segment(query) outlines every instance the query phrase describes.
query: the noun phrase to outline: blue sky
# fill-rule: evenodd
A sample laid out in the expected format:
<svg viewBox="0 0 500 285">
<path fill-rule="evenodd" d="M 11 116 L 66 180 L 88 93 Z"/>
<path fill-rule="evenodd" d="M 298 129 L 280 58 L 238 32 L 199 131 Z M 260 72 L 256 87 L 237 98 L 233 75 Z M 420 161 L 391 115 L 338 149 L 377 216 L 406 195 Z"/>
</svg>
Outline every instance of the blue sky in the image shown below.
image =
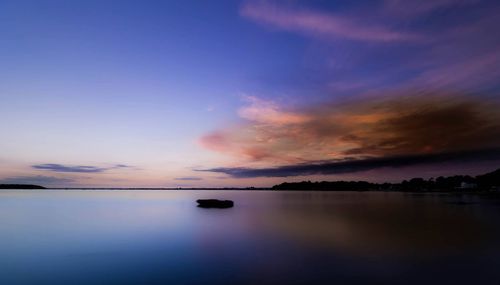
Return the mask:
<svg viewBox="0 0 500 285">
<path fill-rule="evenodd" d="M 44 1 L 1 1 L 0 7 L 0 132 L 7 135 L 0 142 L 0 181 L 43 181 L 50 186 L 218 186 L 271 185 L 284 180 L 353 178 L 396 180 L 412 174 L 411 168 L 372 169 L 347 173 L 305 173 L 288 177 L 235 177 L 231 172 L 209 171 L 214 169 L 265 168 L 338 160 L 458 152 L 499 147 L 497 112 L 484 107 L 498 103 L 500 37 L 495 30 L 499 5 L 493 1 L 459 0 L 409 1 Z M 471 116 L 455 129 L 447 125 L 431 132 L 461 132 L 466 134 L 456 145 L 439 143 L 432 136 L 426 144 L 408 143 L 419 140 L 394 128 L 385 135 L 392 138 L 389 147 L 367 146 L 365 140 L 378 140 L 366 129 L 379 130 L 385 122 L 407 117 L 436 102 L 443 107 L 428 116 L 460 110 Z M 494 161 L 481 161 L 448 168 L 418 165 L 418 172 L 428 176 L 458 172 L 480 172 L 490 168 Z M 472 121 L 477 121 L 489 135 L 462 131 Z M 99 170 L 94 172 L 81 172 L 81 166 Z M 370 119 L 360 119 L 357 112 L 371 115 Z M 402 106 L 406 113 L 401 113 L 394 105 Z M 44 168 L 39 165 L 55 165 L 60 167 Z"/>
</svg>

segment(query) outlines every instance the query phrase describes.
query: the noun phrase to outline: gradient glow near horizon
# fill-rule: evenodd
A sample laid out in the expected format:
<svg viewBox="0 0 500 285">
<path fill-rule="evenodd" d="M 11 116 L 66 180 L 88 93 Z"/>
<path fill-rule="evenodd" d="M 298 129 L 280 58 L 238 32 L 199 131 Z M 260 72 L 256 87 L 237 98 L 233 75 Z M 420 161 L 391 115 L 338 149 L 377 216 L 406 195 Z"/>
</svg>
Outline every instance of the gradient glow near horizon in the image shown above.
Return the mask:
<svg viewBox="0 0 500 285">
<path fill-rule="evenodd" d="M 465 0 L 297 1 L 16 1 L 0 2 L 0 183 L 31 183 L 54 187 L 201 187 L 268 186 L 285 181 L 353 179 L 391 181 L 418 176 L 426 177 L 455 174 L 478 174 L 500 167 L 500 36 L 498 32 L 500 8 L 498 1 Z M 444 153 L 449 160 L 435 162 Z"/>
</svg>

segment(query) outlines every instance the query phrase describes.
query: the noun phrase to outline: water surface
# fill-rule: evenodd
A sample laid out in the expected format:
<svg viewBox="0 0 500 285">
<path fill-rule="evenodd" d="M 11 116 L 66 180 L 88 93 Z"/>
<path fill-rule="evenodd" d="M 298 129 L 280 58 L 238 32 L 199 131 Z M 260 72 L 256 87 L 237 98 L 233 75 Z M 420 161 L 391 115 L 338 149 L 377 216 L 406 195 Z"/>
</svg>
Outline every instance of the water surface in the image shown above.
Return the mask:
<svg viewBox="0 0 500 285">
<path fill-rule="evenodd" d="M 500 200 L 463 195 L 372 192 L 179 191 L 87 190 L 2 190 L 0 194 L 0 284 L 360 284 L 415 284 L 430 283 L 463 284 L 499 284 L 500 237 Z M 195 200 L 200 198 L 233 199 L 236 207 L 229 209 L 197 209 Z"/>
</svg>

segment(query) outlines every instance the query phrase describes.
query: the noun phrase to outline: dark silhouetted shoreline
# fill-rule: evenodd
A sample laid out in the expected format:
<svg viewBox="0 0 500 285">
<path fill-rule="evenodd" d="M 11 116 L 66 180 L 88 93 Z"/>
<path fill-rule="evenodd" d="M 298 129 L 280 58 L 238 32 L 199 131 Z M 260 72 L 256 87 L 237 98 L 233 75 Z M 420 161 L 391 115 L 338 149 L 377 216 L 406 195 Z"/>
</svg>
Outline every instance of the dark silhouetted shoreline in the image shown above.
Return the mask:
<svg viewBox="0 0 500 285">
<path fill-rule="evenodd" d="M 309 181 L 295 182 L 291 183 L 287 182 L 276 185 L 271 188 L 274 190 L 298 190 L 302 191 L 306 190 L 321 191 L 406 191 L 410 192 L 417 191 L 441 192 L 464 191 L 481 191 L 500 190 L 500 169 L 492 172 L 474 177 L 467 175 L 455 175 L 455 176 L 431 178 L 426 180 L 422 178 L 413 178 L 409 180 L 405 180 L 399 183 L 373 183 L 365 181 L 331 181 L 313 182 Z"/>
<path fill-rule="evenodd" d="M 27 184 L 0 184 L 0 189 L 46 189 L 45 187 L 37 185 Z"/>
</svg>

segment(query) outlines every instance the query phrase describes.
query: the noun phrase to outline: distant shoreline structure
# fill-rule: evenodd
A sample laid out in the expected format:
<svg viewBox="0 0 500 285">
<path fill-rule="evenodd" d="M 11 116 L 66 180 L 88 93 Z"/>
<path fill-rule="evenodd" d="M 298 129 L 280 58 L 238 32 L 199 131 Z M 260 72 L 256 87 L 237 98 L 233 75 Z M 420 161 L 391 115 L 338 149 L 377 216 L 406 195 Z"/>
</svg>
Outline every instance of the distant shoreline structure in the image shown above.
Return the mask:
<svg viewBox="0 0 500 285">
<path fill-rule="evenodd" d="M 329 181 L 313 182 L 309 181 L 295 182 L 286 182 L 270 187 L 224 187 L 220 188 L 210 187 L 193 187 L 189 188 L 177 187 L 161 187 L 155 188 L 137 187 L 59 187 L 49 188 L 37 185 L 29 184 L 0 184 L 0 189 L 7 190 L 38 190 L 42 189 L 51 190 L 159 190 L 222 190 L 249 190 L 256 191 L 260 190 L 271 191 L 382 191 L 405 192 L 459 192 L 500 191 L 500 168 L 495 171 L 474 177 L 467 175 L 459 175 L 444 177 L 431 178 L 426 180 L 422 178 L 414 178 L 397 183 L 375 183 L 364 181 Z"/>
</svg>

